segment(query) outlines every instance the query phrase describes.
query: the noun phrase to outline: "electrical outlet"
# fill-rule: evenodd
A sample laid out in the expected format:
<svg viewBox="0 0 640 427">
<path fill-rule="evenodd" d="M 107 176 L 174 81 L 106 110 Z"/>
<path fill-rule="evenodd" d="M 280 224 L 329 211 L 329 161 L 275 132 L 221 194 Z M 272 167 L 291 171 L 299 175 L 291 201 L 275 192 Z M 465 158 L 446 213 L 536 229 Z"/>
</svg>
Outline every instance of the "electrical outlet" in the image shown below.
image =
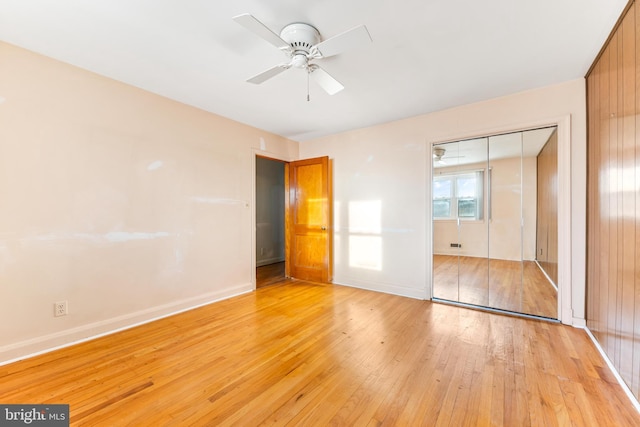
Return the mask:
<svg viewBox="0 0 640 427">
<path fill-rule="evenodd" d="M 67 307 L 67 301 L 61 301 L 59 302 L 55 302 L 54 305 L 54 316 L 57 317 L 64 316 L 68 314 Z"/>
</svg>

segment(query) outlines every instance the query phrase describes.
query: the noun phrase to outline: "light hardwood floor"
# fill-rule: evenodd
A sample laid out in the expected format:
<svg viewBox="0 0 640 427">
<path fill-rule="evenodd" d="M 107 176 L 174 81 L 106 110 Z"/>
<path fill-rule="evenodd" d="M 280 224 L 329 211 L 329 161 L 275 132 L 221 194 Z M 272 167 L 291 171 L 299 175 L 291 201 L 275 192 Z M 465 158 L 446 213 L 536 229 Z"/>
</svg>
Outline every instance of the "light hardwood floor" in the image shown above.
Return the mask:
<svg viewBox="0 0 640 427">
<path fill-rule="evenodd" d="M 280 282 L 284 280 L 285 276 L 285 262 L 276 262 L 278 263 L 267 264 L 269 265 L 260 266 L 256 268 L 256 287 L 258 288 Z"/>
<path fill-rule="evenodd" d="M 535 262 L 529 261 L 522 262 L 474 257 L 443 255 L 434 255 L 433 264 L 434 296 L 438 298 L 550 318 L 557 319 L 557 291 L 549 282 Z"/>
<path fill-rule="evenodd" d="M 287 280 L 246 294 L 85 343 L 0 367 L 0 403 L 70 403 L 71 425 L 138 426 L 302 425 L 309 426 L 489 426 L 640 426 L 640 415 L 636 412 L 583 330 L 546 322 L 505 316 L 346 287 Z"/>
</svg>

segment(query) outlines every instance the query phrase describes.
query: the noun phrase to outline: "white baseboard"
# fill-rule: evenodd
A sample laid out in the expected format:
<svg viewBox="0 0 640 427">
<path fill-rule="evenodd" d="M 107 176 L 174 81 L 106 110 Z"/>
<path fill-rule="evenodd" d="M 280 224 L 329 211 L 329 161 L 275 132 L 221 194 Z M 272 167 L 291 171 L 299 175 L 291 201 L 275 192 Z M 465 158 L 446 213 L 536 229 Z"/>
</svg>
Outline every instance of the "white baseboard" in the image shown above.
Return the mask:
<svg viewBox="0 0 640 427">
<path fill-rule="evenodd" d="M 249 283 L 193 297 L 119 316 L 34 338 L 0 347 L 0 366 L 20 360 L 111 334 L 163 318 L 245 293 L 253 291 L 254 285 Z"/>
<path fill-rule="evenodd" d="M 600 353 L 610 369 L 626 394 L 637 411 L 640 412 L 640 403 L 629 387 L 622 378 L 612 362 L 609 358 L 600 344 L 592 333 L 587 326 L 580 327 L 585 330 L 592 341 Z"/>
</svg>

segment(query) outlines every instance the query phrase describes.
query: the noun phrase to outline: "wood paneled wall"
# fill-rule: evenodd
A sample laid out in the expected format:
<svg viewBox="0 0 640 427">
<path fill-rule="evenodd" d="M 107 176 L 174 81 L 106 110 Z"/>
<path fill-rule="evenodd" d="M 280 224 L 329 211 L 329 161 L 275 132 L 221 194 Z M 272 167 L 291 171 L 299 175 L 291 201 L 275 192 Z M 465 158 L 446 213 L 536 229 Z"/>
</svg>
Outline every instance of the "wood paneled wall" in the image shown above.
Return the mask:
<svg viewBox="0 0 640 427">
<path fill-rule="evenodd" d="M 588 210 L 587 239 L 587 324 L 635 396 L 640 398 L 640 144 L 640 122 L 636 119 L 640 108 L 640 11 L 638 5 L 631 3 L 587 76 L 588 142 Z"/>
<path fill-rule="evenodd" d="M 537 157 L 537 216 L 536 239 L 536 260 L 552 281 L 557 285 L 558 269 L 558 158 L 557 129 L 552 134 L 547 142 Z"/>
</svg>

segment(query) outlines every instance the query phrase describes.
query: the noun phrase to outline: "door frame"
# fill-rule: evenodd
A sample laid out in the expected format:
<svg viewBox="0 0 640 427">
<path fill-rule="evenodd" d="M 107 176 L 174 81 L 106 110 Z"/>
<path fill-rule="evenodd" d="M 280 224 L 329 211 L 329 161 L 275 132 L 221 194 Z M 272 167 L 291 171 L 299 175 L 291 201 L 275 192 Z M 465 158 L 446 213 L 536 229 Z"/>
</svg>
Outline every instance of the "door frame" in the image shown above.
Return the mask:
<svg viewBox="0 0 640 427">
<path fill-rule="evenodd" d="M 251 227 L 251 270 L 252 272 L 250 282 L 252 284 L 253 290 L 257 289 L 256 277 L 257 259 L 256 247 L 257 237 L 256 212 L 257 210 L 256 178 L 257 174 L 256 158 L 260 157 L 277 161 L 283 162 L 285 167 L 284 187 L 285 213 L 284 223 L 285 237 L 285 276 L 290 278 L 290 229 L 289 218 L 290 212 L 289 191 L 289 167 L 290 163 L 304 160 L 290 157 L 266 151 L 256 148 L 251 148 L 251 164 L 253 173 L 253 177 L 251 187 L 251 203 L 246 204 L 250 207 Z M 332 161 L 328 157 L 327 171 L 329 182 L 328 196 L 331 200 L 328 215 L 328 243 L 329 247 L 328 262 L 328 283 L 332 283 L 333 273 L 333 213 L 332 200 L 333 196 L 332 189 Z"/>
<path fill-rule="evenodd" d="M 257 260 L 256 247 L 257 238 L 256 215 L 256 202 L 257 198 L 256 189 L 256 177 L 257 173 L 256 166 L 256 157 L 262 157 L 285 163 L 285 182 L 288 167 L 286 165 L 291 162 L 298 160 L 288 156 L 270 152 L 255 148 L 251 148 L 251 161 L 253 176 L 251 187 L 251 193 L 252 199 L 250 204 L 251 230 L 251 283 L 254 291 L 256 288 L 256 276 Z M 288 261 L 285 248 L 285 268 L 287 268 Z M 287 225 L 285 219 L 285 230 Z M 286 198 L 286 191 L 284 188 L 285 196 Z"/>
</svg>

